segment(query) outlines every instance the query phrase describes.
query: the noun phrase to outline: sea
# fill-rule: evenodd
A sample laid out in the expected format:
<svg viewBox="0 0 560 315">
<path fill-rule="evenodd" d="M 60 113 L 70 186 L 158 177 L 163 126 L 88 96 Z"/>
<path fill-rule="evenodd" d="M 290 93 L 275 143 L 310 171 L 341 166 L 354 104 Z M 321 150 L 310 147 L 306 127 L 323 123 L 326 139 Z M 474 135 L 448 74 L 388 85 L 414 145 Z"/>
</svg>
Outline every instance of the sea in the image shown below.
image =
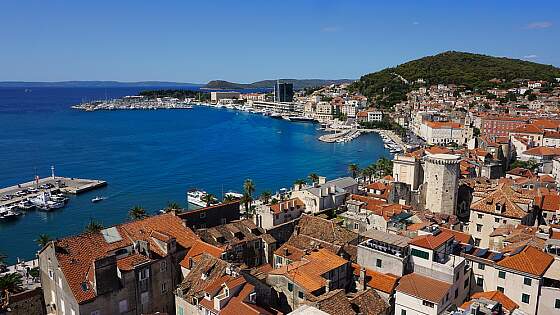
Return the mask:
<svg viewBox="0 0 560 315">
<path fill-rule="evenodd" d="M 290 122 L 239 111 L 198 106 L 191 110 L 150 110 L 82 112 L 69 107 L 82 101 L 134 95 L 143 90 L 159 87 L 87 87 L 66 87 L 0 88 L 0 188 L 30 181 L 37 175 L 44 177 L 49 176 L 53 165 L 57 176 L 107 180 L 107 187 L 70 197 L 67 207 L 49 213 L 34 211 L 28 212 L 15 221 L 0 223 L 0 253 L 7 256 L 7 262 L 12 263 L 19 259 L 34 259 L 39 249 L 36 240 L 40 234 L 48 234 L 52 239 L 80 233 L 92 218 L 107 227 L 126 221 L 130 208 L 139 205 L 152 214 L 165 207 L 168 202 L 177 202 L 185 207 L 187 190 L 194 188 L 202 189 L 221 197 L 225 191 L 242 191 L 243 181 L 248 178 L 254 180 L 257 194 L 266 190 L 275 192 L 282 188 L 290 188 L 296 179 L 304 179 L 313 172 L 331 179 L 348 175 L 348 166 L 351 162 L 365 167 L 381 157 L 390 157 L 380 137 L 374 133 L 363 135 L 348 143 L 324 143 L 317 140 L 322 133 L 315 124 Z M 107 197 L 101 202 L 93 204 L 90 200 L 96 196 Z"/>
</svg>

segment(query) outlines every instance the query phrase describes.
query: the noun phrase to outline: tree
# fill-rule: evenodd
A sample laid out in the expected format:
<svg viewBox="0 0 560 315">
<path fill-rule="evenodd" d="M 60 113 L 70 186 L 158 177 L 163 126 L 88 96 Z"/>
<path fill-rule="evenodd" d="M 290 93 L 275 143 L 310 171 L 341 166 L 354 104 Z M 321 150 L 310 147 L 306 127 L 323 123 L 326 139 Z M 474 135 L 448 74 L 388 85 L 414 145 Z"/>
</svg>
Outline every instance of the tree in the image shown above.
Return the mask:
<svg viewBox="0 0 560 315">
<path fill-rule="evenodd" d="M 167 213 L 172 211 L 181 212 L 182 207 L 176 202 L 168 202 L 166 208 L 164 208 L 164 211 Z"/>
<path fill-rule="evenodd" d="M 270 204 L 273 205 L 278 204 L 279 200 L 278 202 L 278 199 L 274 198 L 273 197 Z"/>
<path fill-rule="evenodd" d="M 372 176 L 374 175 L 374 171 L 372 167 L 370 165 L 362 170 L 362 176 L 364 177 L 364 181 L 365 180 L 371 181 Z"/>
<path fill-rule="evenodd" d="M 216 199 L 215 195 L 209 193 L 205 193 L 201 198 L 202 201 L 206 202 L 206 206 L 208 207 L 216 201 Z"/>
<path fill-rule="evenodd" d="M 226 194 L 223 199 L 223 202 L 226 203 L 232 202 L 239 199 L 239 198 L 236 197 L 230 194 Z"/>
<path fill-rule="evenodd" d="M 299 190 L 301 190 L 303 186 L 306 182 L 304 179 L 298 179 L 294 181 L 294 185 L 297 185 Z"/>
<path fill-rule="evenodd" d="M 49 243 L 51 239 L 49 235 L 47 234 L 40 234 L 36 240 L 37 244 L 42 248 L 43 248 Z"/>
<path fill-rule="evenodd" d="M 392 174 L 393 162 L 384 157 L 383 157 L 379 159 L 378 159 L 376 163 L 374 163 L 374 168 L 376 173 L 380 176 L 384 176 Z"/>
<path fill-rule="evenodd" d="M 310 173 L 308 176 L 309 180 L 313 183 L 317 183 L 319 182 L 319 178 L 318 174 L 314 173 Z"/>
<path fill-rule="evenodd" d="M 241 201 L 244 205 L 246 215 L 249 215 L 250 213 L 250 205 L 252 201 L 253 200 L 251 196 L 245 192 L 242 197 L 241 200 Z"/>
<path fill-rule="evenodd" d="M 537 97 L 535 94 L 531 93 L 527 95 L 528 102 L 529 101 L 534 101 L 538 98 Z"/>
<path fill-rule="evenodd" d="M 22 291 L 22 275 L 18 273 L 10 273 L 0 277 L 0 292 L 9 291 L 7 292 L 16 293 Z"/>
<path fill-rule="evenodd" d="M 272 195 L 273 194 L 269 191 L 265 191 L 260 194 L 260 199 L 264 204 L 268 204 Z"/>
<path fill-rule="evenodd" d="M 148 216 L 145 210 L 142 206 L 136 205 L 138 206 L 134 206 L 129 212 L 129 217 L 133 220 L 143 219 L 147 217 L 149 217 Z"/>
<path fill-rule="evenodd" d="M 85 230 L 86 233 L 96 233 L 102 230 L 103 229 L 103 225 L 99 222 L 93 219 L 90 219 L 89 223 L 86 225 Z"/>
<path fill-rule="evenodd" d="M 351 174 L 353 178 L 356 178 L 357 173 L 359 172 L 359 168 L 357 164 L 353 163 L 351 163 L 350 165 L 349 163 L 348 170 L 350 174 Z"/>
<path fill-rule="evenodd" d="M 241 198 L 246 202 L 245 206 L 247 214 L 249 209 L 253 200 L 253 194 L 255 191 L 255 186 L 254 182 L 250 179 L 246 179 L 243 184 L 244 198 Z"/>
</svg>

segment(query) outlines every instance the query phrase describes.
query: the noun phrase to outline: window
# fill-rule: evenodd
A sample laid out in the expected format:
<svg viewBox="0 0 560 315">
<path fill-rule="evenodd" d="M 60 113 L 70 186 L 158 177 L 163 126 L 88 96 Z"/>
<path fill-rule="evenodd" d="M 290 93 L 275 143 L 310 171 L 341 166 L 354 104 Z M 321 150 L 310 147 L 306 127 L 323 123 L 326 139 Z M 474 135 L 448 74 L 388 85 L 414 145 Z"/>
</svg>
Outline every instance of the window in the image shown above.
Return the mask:
<svg viewBox="0 0 560 315">
<path fill-rule="evenodd" d="M 411 254 L 414 256 L 425 259 L 429 259 L 429 253 L 424 251 L 422 251 L 414 248 L 412 249 L 411 250 Z"/>
<path fill-rule="evenodd" d="M 500 293 L 504 293 L 504 288 L 499 286 L 497 286 L 497 291 L 502 292 Z"/>
<path fill-rule="evenodd" d="M 499 271 L 498 276 L 499 278 L 504 279 L 505 279 L 506 275 L 506 272 L 504 271 Z"/>
<path fill-rule="evenodd" d="M 149 301 L 149 296 L 148 292 L 144 292 L 142 293 L 141 294 L 141 304 L 147 304 Z"/>
<path fill-rule="evenodd" d="M 54 274 L 52 270 L 50 268 L 48 271 L 49 278 L 52 280 L 54 279 Z"/>
<path fill-rule="evenodd" d="M 305 298 L 304 297 L 304 293 L 301 291 L 298 292 L 298 297 L 301 299 Z"/>
<path fill-rule="evenodd" d="M 167 282 L 165 281 L 164 280 L 161 284 L 161 293 L 163 293 L 167 292 Z"/>
<path fill-rule="evenodd" d="M 495 222 L 498 223 L 500 222 L 500 218 L 498 216 L 496 219 L 495 217 Z"/>
<path fill-rule="evenodd" d="M 482 287 L 484 283 L 484 281 L 482 277 L 477 277 L 476 280 L 476 285 Z"/>
<path fill-rule="evenodd" d="M 407 314 L 406 310 L 402 309 L 404 310 L 401 310 L 401 315 L 406 315 Z"/>
<path fill-rule="evenodd" d="M 206 217 L 206 213 L 205 212 L 201 212 L 200 214 L 200 218 L 205 218 Z"/>
<path fill-rule="evenodd" d="M 458 272 L 455 277 L 455 281 L 458 281 L 460 275 Z"/>
<path fill-rule="evenodd" d="M 221 225 L 223 225 L 227 223 L 227 219 L 226 218 L 222 218 L 220 219 Z"/>
<path fill-rule="evenodd" d="M 377 259 L 376 262 L 376 266 L 379 268 L 383 267 L 382 266 L 382 261 L 381 259 Z"/>
<path fill-rule="evenodd" d="M 128 311 L 128 302 L 126 299 L 124 300 L 119 301 L 119 311 L 120 313 L 124 313 Z"/>
<path fill-rule="evenodd" d="M 477 215 L 478 219 L 482 219 L 483 215 L 481 214 L 479 214 Z"/>
<path fill-rule="evenodd" d="M 160 271 L 163 272 L 167 271 L 167 265 L 166 261 L 162 261 L 160 267 Z"/>
<path fill-rule="evenodd" d="M 354 223 L 354 228 L 355 230 L 359 229 L 359 224 L 358 223 Z"/>
<path fill-rule="evenodd" d="M 560 309 L 560 299 L 556 299 L 555 302 L 555 307 L 556 309 Z"/>
<path fill-rule="evenodd" d="M 293 291 L 293 284 L 292 283 L 288 283 L 288 291 L 291 292 Z"/>
<path fill-rule="evenodd" d="M 475 245 L 476 247 L 480 246 L 481 239 L 479 238 L 475 238 Z"/>
<path fill-rule="evenodd" d="M 483 270 L 485 269 L 485 264 L 481 263 L 478 263 L 478 269 Z"/>
<path fill-rule="evenodd" d="M 141 270 L 139 275 L 139 279 L 142 280 L 149 278 L 149 268 L 146 268 Z"/>
<path fill-rule="evenodd" d="M 476 227 L 477 232 L 481 232 L 482 228 L 482 224 L 477 224 Z"/>
<path fill-rule="evenodd" d="M 527 303 L 528 304 L 530 299 L 530 295 L 523 293 L 522 296 L 522 301 L 523 303 Z"/>
<path fill-rule="evenodd" d="M 433 308 L 434 307 L 434 303 L 424 300 L 423 301 L 423 305 L 426 306 Z"/>
<path fill-rule="evenodd" d="M 524 284 L 530 286 L 531 286 L 532 280 L 529 278 L 525 277 L 524 280 Z"/>
</svg>

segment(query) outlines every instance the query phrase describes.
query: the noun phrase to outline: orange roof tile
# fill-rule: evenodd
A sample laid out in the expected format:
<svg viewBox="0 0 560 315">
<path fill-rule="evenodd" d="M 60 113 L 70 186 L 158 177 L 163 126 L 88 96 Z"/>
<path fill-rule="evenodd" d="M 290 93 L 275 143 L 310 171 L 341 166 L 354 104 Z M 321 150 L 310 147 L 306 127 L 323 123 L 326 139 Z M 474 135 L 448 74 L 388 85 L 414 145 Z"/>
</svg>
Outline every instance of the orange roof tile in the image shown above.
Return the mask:
<svg viewBox="0 0 560 315">
<path fill-rule="evenodd" d="M 535 147 L 527 150 L 522 153 L 526 155 L 541 156 L 556 156 L 560 155 L 560 148 L 542 147 L 538 146 L 540 147 Z"/>
<path fill-rule="evenodd" d="M 509 298 L 503 293 L 499 291 L 489 291 L 485 292 L 481 292 L 475 293 L 470 297 L 473 299 L 485 298 L 486 299 L 498 302 L 505 308 L 510 312 L 511 312 L 519 307 L 516 303 Z"/>
<path fill-rule="evenodd" d="M 398 283 L 399 277 L 391 274 L 386 274 L 382 273 L 366 268 L 365 267 L 366 274 L 366 278 L 367 286 L 380 291 L 390 294 L 392 294 Z M 360 272 L 361 266 L 352 262 L 353 274 L 360 277 Z"/>
<path fill-rule="evenodd" d="M 450 240 L 454 238 L 453 234 L 447 231 L 442 231 L 436 235 L 432 235 L 430 234 L 426 235 L 418 236 L 412 239 L 409 244 L 428 249 L 435 249 L 441 246 Z"/>
<path fill-rule="evenodd" d="M 451 284 L 420 275 L 416 273 L 412 273 L 404 276 L 400 279 L 399 284 L 395 290 L 424 300 L 426 300 L 433 302 L 437 304 L 445 297 L 451 287 Z"/>
<path fill-rule="evenodd" d="M 532 124 L 525 124 L 523 125 L 518 127 L 512 130 L 511 133 L 517 133 L 536 134 L 543 134 L 543 130 L 536 126 Z"/>
<path fill-rule="evenodd" d="M 503 267 L 526 273 L 538 276 L 542 276 L 554 260 L 553 256 L 538 249 L 531 246 L 526 246 L 522 251 L 517 254 L 510 256 L 506 257 L 497 263 L 497 265 Z"/>
</svg>

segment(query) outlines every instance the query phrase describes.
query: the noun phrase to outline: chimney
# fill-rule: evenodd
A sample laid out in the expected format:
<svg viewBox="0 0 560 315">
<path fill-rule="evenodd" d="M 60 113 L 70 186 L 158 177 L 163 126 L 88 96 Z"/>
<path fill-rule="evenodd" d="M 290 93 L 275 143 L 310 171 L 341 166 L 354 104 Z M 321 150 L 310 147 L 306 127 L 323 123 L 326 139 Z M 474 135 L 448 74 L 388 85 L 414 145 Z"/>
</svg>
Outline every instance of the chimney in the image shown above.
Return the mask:
<svg viewBox="0 0 560 315">
<path fill-rule="evenodd" d="M 189 270 L 193 268 L 193 261 L 192 257 L 189 257 L 188 260 L 188 264 Z"/>
<path fill-rule="evenodd" d="M 289 255 L 289 251 L 287 247 L 286 248 L 285 246 L 284 251 L 285 256 L 288 256 Z"/>
<path fill-rule="evenodd" d="M 326 281 L 325 288 L 325 293 L 331 292 L 330 291 L 330 286 L 331 280 L 327 279 Z"/>
<path fill-rule="evenodd" d="M 359 275 L 359 281 L 358 279 L 359 285 L 359 289 L 361 290 L 365 290 L 366 288 L 366 269 L 363 267 L 361 267 Z"/>
</svg>

